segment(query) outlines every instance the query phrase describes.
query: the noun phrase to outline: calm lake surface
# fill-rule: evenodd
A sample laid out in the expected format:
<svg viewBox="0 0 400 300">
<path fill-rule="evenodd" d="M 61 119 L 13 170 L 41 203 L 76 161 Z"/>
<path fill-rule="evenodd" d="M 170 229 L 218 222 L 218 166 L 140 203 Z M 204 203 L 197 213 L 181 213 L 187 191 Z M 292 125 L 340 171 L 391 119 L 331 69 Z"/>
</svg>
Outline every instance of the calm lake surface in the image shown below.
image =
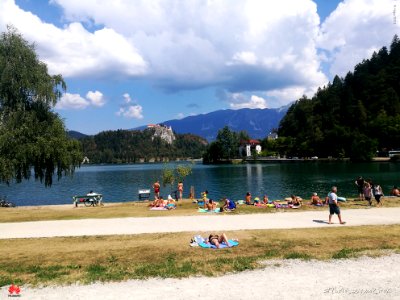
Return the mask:
<svg viewBox="0 0 400 300">
<path fill-rule="evenodd" d="M 357 193 L 354 183 L 357 176 L 361 175 L 365 178 L 370 178 L 375 182 L 380 184 L 387 195 L 393 185 L 400 185 L 400 163 L 381 163 L 317 162 L 289 162 L 285 163 L 250 163 L 238 165 L 211 165 L 193 164 L 193 172 L 184 180 L 184 197 L 188 197 L 190 186 L 194 186 L 196 197 L 200 198 L 200 192 L 208 189 L 210 198 L 218 200 L 224 196 L 235 200 L 244 199 L 245 193 L 249 190 L 254 197 L 266 194 L 272 199 L 281 199 L 289 196 L 293 193 L 306 199 L 310 198 L 312 192 L 316 192 L 321 196 L 325 196 L 332 185 L 338 185 L 338 196 L 354 197 Z M 3 184 L 0 185 L 0 195 L 15 203 L 19 206 L 28 205 L 63 204 L 72 203 L 72 196 L 87 193 L 91 190 L 104 194 L 104 202 L 120 202 L 138 200 L 138 189 L 145 188 L 150 188 L 156 179 L 161 180 L 164 164 L 135 164 L 133 165 L 85 165 L 76 171 L 73 177 L 66 177 L 57 182 L 56 178 L 51 188 L 45 188 L 43 184 L 32 180 L 8 186 Z M 172 188 L 168 187 L 161 188 L 161 194 L 165 197 L 170 193 Z M 172 190 L 177 190 L 175 185 Z M 173 167 L 174 163 L 168 164 Z"/>
</svg>

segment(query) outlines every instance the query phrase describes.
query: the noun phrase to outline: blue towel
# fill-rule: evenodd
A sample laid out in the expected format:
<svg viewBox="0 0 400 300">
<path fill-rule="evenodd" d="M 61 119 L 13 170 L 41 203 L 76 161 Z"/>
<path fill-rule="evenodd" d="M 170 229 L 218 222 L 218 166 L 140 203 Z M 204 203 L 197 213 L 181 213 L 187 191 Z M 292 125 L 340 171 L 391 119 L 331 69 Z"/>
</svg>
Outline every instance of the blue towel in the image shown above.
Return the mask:
<svg viewBox="0 0 400 300">
<path fill-rule="evenodd" d="M 214 245 L 207 243 L 206 244 L 204 240 L 203 242 L 199 243 L 199 246 L 203 248 L 209 248 L 216 249 L 218 248 Z M 239 242 L 231 240 L 228 240 L 231 247 L 238 246 L 239 244 Z M 223 248 L 228 248 L 228 247 L 225 243 L 221 243 L 220 245 L 220 249 Z"/>
<path fill-rule="evenodd" d="M 202 208 L 200 208 L 199 207 L 198 212 L 203 213 L 219 213 L 220 211 L 220 209 L 218 208 L 214 209 L 216 210 L 210 211 L 209 210 Z"/>
</svg>

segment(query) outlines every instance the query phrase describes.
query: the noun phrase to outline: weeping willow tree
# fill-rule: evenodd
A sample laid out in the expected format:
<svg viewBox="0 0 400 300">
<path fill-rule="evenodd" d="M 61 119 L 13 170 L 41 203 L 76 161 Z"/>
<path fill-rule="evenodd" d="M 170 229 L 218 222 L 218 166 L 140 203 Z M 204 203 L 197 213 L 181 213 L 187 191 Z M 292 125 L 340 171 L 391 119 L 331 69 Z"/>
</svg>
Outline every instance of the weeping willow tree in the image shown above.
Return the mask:
<svg viewBox="0 0 400 300">
<path fill-rule="evenodd" d="M 61 75 L 49 75 L 46 64 L 40 61 L 35 51 L 34 45 L 28 43 L 14 27 L 8 26 L 6 31 L 1 34 L 0 41 L 0 181 L 8 183 L 14 180 L 20 182 L 31 177 L 33 173 L 35 179 L 39 180 L 47 186 L 51 186 L 54 174 L 57 174 L 58 180 L 63 176 L 72 174 L 75 168 L 79 166 L 82 156 L 79 142 L 68 138 L 64 123 L 58 114 L 54 112 L 53 108 L 66 89 L 66 85 Z"/>
</svg>

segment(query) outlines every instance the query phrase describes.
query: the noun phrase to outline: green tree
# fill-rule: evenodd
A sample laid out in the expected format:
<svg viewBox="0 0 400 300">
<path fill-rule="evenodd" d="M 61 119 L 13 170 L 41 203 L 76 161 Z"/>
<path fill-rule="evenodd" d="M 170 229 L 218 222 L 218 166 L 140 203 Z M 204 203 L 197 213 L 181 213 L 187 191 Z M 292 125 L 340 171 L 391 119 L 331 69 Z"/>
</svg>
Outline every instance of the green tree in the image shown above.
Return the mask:
<svg viewBox="0 0 400 300">
<path fill-rule="evenodd" d="M 162 174 L 162 183 L 165 188 L 168 184 L 169 186 L 170 184 L 171 188 L 175 181 L 175 178 L 174 169 L 170 168 L 167 164 L 164 164 L 164 168 Z"/>
<path fill-rule="evenodd" d="M 162 183 L 165 188 L 168 185 L 170 185 L 172 191 L 172 187 L 175 182 L 175 181 L 182 182 L 184 181 L 185 177 L 186 177 L 192 173 L 192 166 L 190 165 L 181 165 L 183 164 L 178 165 L 174 168 L 171 168 L 169 164 L 164 164 L 164 168 L 162 174 Z"/>
<path fill-rule="evenodd" d="M 56 172 L 59 180 L 63 175 L 72 174 L 74 170 L 80 163 L 82 159 L 79 142 L 68 138 L 63 122 L 60 118 L 52 109 L 66 89 L 66 85 L 61 75 L 48 75 L 46 64 L 39 60 L 35 52 L 34 45 L 30 44 L 12 27 L 8 26 L 7 31 L 1 34 L 0 39 L 0 169 L 0 180 L 8 183 L 15 179 L 18 183 L 25 179 L 30 179 L 32 169 L 34 176 L 47 186 L 51 186 L 53 176 Z"/>
<path fill-rule="evenodd" d="M 222 154 L 224 159 L 229 159 L 233 158 L 237 156 L 238 148 L 238 142 L 239 144 L 238 138 L 236 133 L 231 131 L 228 126 L 226 126 L 220 130 L 219 131 L 217 135 L 217 141 L 219 141 L 221 145 L 222 149 Z"/>
<path fill-rule="evenodd" d="M 177 177 L 178 181 L 183 182 L 186 177 L 189 176 L 192 172 L 192 166 L 190 165 L 181 165 L 181 164 L 176 167 L 176 169 Z"/>
<path fill-rule="evenodd" d="M 348 72 L 344 80 L 336 75 L 331 83 L 318 90 L 311 100 L 304 97 L 295 102 L 282 120 L 279 127 L 279 136 L 285 138 L 280 140 L 284 147 L 278 152 L 290 155 L 306 156 L 313 155 L 324 157 L 331 156 L 340 158 L 349 157 L 353 160 L 369 161 L 379 150 L 397 148 L 400 144 L 400 127 L 399 123 L 400 115 L 400 39 L 395 36 L 390 47 L 390 53 L 384 46 L 379 52 L 374 52 L 371 58 L 356 65 L 353 72 Z"/>
</svg>

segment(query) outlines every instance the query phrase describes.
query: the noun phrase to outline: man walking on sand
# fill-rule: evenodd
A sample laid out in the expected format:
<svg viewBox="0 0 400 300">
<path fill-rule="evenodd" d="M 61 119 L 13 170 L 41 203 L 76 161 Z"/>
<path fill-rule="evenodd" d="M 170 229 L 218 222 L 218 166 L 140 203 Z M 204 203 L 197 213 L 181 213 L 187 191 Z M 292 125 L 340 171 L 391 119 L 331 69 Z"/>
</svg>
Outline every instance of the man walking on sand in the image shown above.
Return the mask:
<svg viewBox="0 0 400 300">
<path fill-rule="evenodd" d="M 341 216 L 341 214 L 337 199 L 337 187 L 335 186 L 333 186 L 330 193 L 328 195 L 329 210 L 330 212 L 329 216 L 329 220 L 328 224 L 332 224 L 331 220 L 333 215 L 336 214 L 337 214 L 340 224 L 344 224 L 347 222 L 342 221 Z"/>
</svg>

